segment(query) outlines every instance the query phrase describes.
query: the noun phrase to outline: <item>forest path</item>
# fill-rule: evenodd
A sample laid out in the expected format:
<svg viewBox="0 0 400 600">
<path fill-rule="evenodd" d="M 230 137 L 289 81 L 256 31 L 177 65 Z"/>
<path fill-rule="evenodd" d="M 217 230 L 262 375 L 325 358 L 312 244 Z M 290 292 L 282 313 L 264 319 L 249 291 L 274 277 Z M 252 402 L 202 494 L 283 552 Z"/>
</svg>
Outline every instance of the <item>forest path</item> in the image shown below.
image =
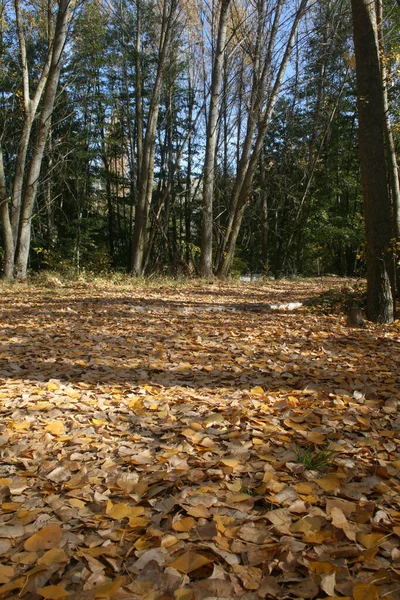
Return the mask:
<svg viewBox="0 0 400 600">
<path fill-rule="evenodd" d="M 279 599 L 332 597 L 397 599 L 400 592 L 400 433 L 399 324 L 350 329 L 333 303 L 340 297 L 350 298 L 356 282 L 331 278 L 277 282 L 168 284 L 164 282 L 128 284 L 99 283 L 44 287 L 29 285 L 3 286 L 1 299 L 0 358 L 0 598 L 86 598 L 202 600 L 208 598 Z M 268 306 L 304 301 L 320 296 L 319 304 L 272 310 Z"/>
</svg>

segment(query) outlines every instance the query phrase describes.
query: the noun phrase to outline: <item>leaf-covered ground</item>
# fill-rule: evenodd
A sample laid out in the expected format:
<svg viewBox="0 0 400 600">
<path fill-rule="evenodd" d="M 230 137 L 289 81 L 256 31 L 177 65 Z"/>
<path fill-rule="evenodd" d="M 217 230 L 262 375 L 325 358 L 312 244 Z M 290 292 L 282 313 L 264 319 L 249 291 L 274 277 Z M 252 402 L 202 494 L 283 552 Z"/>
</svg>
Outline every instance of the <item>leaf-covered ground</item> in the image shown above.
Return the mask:
<svg viewBox="0 0 400 600">
<path fill-rule="evenodd" d="M 0 403 L 0 598 L 194 600 L 277 598 L 282 599 L 343 598 L 358 600 L 400 599 L 400 379 L 400 325 L 348 328 L 343 313 L 294 304 L 286 309 L 285 303 L 304 301 L 329 288 L 344 286 L 338 279 L 302 281 L 192 284 L 186 286 L 87 284 L 60 286 L 57 280 L 44 288 L 26 285 L 1 288 Z"/>
</svg>

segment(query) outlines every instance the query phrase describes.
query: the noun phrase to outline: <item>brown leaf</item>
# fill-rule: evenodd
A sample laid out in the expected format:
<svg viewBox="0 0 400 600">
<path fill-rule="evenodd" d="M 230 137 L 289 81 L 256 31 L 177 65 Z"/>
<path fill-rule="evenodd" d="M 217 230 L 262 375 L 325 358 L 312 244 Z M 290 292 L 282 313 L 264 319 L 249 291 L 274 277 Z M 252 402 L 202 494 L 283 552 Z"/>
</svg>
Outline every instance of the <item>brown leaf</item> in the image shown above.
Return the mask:
<svg viewBox="0 0 400 600">
<path fill-rule="evenodd" d="M 39 588 L 35 591 L 47 600 L 61 600 L 64 598 L 68 597 L 68 593 L 62 585 L 58 584 L 59 585 L 50 585 L 45 587 Z"/>
<path fill-rule="evenodd" d="M 212 562 L 212 560 L 200 554 L 190 551 L 188 551 L 171 563 L 170 562 L 169 566 L 174 568 L 180 572 L 187 574 L 203 566 Z"/>
<path fill-rule="evenodd" d="M 245 589 L 253 590 L 257 590 L 260 586 L 262 575 L 263 574 L 261 569 L 247 565 L 233 565 L 233 570 L 235 574 L 239 577 L 242 582 Z"/>
<path fill-rule="evenodd" d="M 35 552 L 41 550 L 47 550 L 58 546 L 61 541 L 62 537 L 62 531 L 60 527 L 56 524 L 51 523 L 40 530 L 32 536 L 25 541 L 24 545 L 24 549 L 29 552 Z"/>
<path fill-rule="evenodd" d="M 353 600 L 379 600 L 382 591 L 379 587 L 372 584 L 361 582 L 355 582 L 353 589 Z"/>
</svg>

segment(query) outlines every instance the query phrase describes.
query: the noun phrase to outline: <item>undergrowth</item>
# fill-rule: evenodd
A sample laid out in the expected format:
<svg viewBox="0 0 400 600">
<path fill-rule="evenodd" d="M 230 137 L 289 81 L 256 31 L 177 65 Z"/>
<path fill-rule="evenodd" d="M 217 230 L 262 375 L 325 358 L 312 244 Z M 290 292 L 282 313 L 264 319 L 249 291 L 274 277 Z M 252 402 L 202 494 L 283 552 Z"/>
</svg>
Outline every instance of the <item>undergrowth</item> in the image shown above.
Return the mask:
<svg viewBox="0 0 400 600">
<path fill-rule="evenodd" d="M 327 314 L 338 312 L 346 312 L 352 307 L 364 308 L 366 301 L 366 283 L 363 281 L 357 281 L 352 285 L 348 284 L 339 288 L 332 288 L 325 291 L 310 299 L 309 304 L 311 310 L 315 309 Z"/>
<path fill-rule="evenodd" d="M 304 448 L 298 445 L 296 447 L 297 462 L 303 464 L 307 470 L 320 470 L 330 466 L 334 452 L 328 445 L 320 450 L 313 448 Z"/>
</svg>

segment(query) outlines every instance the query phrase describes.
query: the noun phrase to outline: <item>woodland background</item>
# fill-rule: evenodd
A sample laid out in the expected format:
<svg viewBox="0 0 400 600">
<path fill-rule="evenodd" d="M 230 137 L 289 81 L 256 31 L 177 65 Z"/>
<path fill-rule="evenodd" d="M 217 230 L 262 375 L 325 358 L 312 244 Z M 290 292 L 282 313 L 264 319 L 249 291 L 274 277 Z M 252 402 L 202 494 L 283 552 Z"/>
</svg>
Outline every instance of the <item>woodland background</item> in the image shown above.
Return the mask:
<svg viewBox="0 0 400 600">
<path fill-rule="evenodd" d="M 16 177 L 24 136 L 30 135 L 25 154 L 25 174 L 39 146 L 41 128 L 48 128 L 39 171 L 21 185 L 22 196 L 34 188 L 38 191 L 24 218 L 31 228 L 28 265 L 33 269 L 55 269 L 67 273 L 84 271 L 188 274 L 201 272 L 202 216 L 204 212 L 204 182 L 207 129 L 212 110 L 216 108 L 212 204 L 205 210 L 211 219 L 213 270 L 221 271 L 233 217 L 241 211 L 235 255 L 228 268 L 231 273 L 255 272 L 273 275 L 336 273 L 344 276 L 364 273 L 364 231 L 358 150 L 355 71 L 349 3 L 341 0 L 296 3 L 272 0 L 237 0 L 226 4 L 226 39 L 221 56 L 220 93 L 215 106 L 212 84 L 218 50 L 221 7 L 215 2 L 188 0 L 179 4 L 168 0 L 91 0 L 71 4 L 67 32 L 53 111 L 43 118 L 41 105 L 47 61 L 54 39 L 55 16 L 62 3 L 40 0 L 33 2 L 0 0 L 0 134 L 3 171 L 2 206 L 15 200 Z M 392 135 L 396 148 L 399 143 L 399 6 L 391 0 L 384 2 L 384 58 Z M 260 143 L 260 151 L 254 160 L 251 187 L 238 205 L 235 191 L 245 154 Z"/>
</svg>

